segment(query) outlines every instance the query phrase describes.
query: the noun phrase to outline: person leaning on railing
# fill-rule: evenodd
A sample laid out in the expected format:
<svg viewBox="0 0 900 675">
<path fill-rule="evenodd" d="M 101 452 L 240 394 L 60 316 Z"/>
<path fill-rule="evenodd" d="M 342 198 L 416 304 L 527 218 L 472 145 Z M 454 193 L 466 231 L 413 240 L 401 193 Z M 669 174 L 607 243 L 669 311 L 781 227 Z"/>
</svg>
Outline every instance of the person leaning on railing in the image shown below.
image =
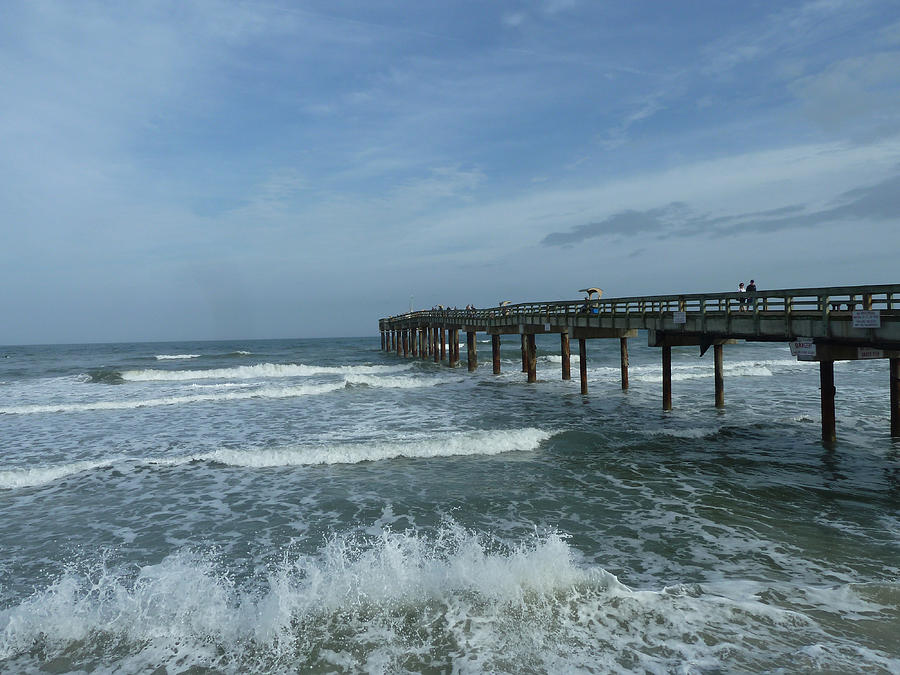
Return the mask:
<svg viewBox="0 0 900 675">
<path fill-rule="evenodd" d="M 756 305 L 756 297 L 757 287 L 755 282 L 752 278 L 746 288 L 748 299 L 748 303 L 751 309 L 755 309 Z"/>
</svg>

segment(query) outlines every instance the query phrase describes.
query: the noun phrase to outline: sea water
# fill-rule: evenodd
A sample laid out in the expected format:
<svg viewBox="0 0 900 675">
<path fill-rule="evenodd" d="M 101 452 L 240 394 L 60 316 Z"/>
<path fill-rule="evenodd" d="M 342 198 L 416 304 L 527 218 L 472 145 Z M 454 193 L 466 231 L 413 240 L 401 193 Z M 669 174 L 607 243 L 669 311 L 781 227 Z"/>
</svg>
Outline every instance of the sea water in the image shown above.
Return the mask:
<svg viewBox="0 0 900 675">
<path fill-rule="evenodd" d="M 588 342 L 588 396 L 581 396 L 575 356 L 572 381 L 562 381 L 558 337 L 538 337 L 538 383 L 528 384 L 522 372 L 518 336 L 504 337 L 501 375 L 491 374 L 489 341 L 479 339 L 481 366 L 473 373 L 457 368 L 380 351 L 378 338 L 8 347 L 0 349 L 0 671 L 12 673 L 253 673 L 308 672 L 439 673 L 567 673 L 900 672 L 900 447 L 889 438 L 888 366 L 883 359 L 836 364 L 838 444 L 828 449 L 820 441 L 817 364 L 797 362 L 784 345 L 750 343 L 725 346 L 725 409 L 715 409 L 712 356 L 690 347 L 673 349 L 673 411 L 662 412 L 660 355 L 642 336 L 631 341 L 630 389 L 620 389 L 617 340 Z"/>
</svg>

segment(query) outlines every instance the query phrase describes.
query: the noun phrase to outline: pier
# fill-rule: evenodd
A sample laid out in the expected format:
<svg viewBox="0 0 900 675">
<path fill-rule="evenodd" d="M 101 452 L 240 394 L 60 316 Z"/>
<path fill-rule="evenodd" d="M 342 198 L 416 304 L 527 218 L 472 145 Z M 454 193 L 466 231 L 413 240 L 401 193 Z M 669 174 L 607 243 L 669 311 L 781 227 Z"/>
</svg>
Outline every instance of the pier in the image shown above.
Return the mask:
<svg viewBox="0 0 900 675">
<path fill-rule="evenodd" d="M 885 375 L 890 391 L 890 430 L 893 437 L 900 438 L 900 284 L 756 291 L 751 293 L 714 293 L 590 299 L 505 304 L 487 309 L 445 309 L 416 311 L 380 319 L 381 349 L 409 358 L 433 359 L 455 368 L 459 363 L 460 332 L 466 332 L 466 361 L 469 372 L 479 367 L 475 336 L 479 331 L 491 335 L 493 373 L 500 374 L 500 341 L 502 335 L 519 335 L 523 370 L 529 382 L 536 382 L 536 334 L 560 334 L 561 379 L 570 380 L 570 339 L 579 340 L 581 394 L 588 395 L 586 341 L 590 339 L 618 339 L 620 343 L 621 387 L 628 389 L 628 338 L 636 338 L 639 330 L 647 330 L 649 346 L 661 349 L 662 409 L 672 409 L 671 347 L 676 346 L 698 346 L 702 355 L 713 348 L 715 407 L 724 407 L 724 346 L 739 340 L 788 343 L 797 359 L 819 362 L 822 439 L 827 445 L 836 441 L 834 361 L 884 359 L 890 363 Z"/>
</svg>

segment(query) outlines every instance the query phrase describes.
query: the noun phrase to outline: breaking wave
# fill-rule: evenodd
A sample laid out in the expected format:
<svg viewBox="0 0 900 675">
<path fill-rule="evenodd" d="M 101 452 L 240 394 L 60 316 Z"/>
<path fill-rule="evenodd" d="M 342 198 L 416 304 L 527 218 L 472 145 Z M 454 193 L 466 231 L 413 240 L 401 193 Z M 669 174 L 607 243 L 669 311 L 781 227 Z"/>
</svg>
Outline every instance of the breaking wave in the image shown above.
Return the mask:
<svg viewBox="0 0 900 675">
<path fill-rule="evenodd" d="M 414 441 L 345 444 L 314 446 L 297 446 L 274 449 L 258 449 L 242 450 L 222 449 L 212 452 L 158 462 L 169 464 L 178 464 L 196 461 L 209 461 L 233 466 L 261 468 L 265 467 L 334 464 L 350 464 L 399 458 L 421 459 L 428 458 L 480 455 L 488 456 L 517 451 L 532 451 L 537 449 L 542 442 L 552 437 L 554 433 L 534 428 L 514 430 L 460 432 Z"/>
<path fill-rule="evenodd" d="M 245 379 L 278 378 L 329 374 L 344 375 L 390 373 L 410 369 L 413 364 L 406 364 L 386 366 L 372 365 L 348 366 L 320 366 L 300 364 L 285 364 L 264 363 L 256 365 L 198 370 L 161 370 L 157 369 L 129 370 L 121 372 L 121 379 L 128 381 L 176 381 L 206 379 Z"/>
<path fill-rule="evenodd" d="M 677 584 L 657 590 L 632 590 L 600 566 L 584 564 L 566 535 L 548 527 L 510 541 L 467 529 L 449 519 L 433 530 L 396 532 L 380 526 L 331 534 L 318 549 L 305 553 L 295 546 L 283 549 L 275 560 L 237 581 L 215 553 L 183 548 L 150 565 L 130 565 L 104 557 L 74 561 L 56 580 L 0 611 L 0 660 L 13 671 L 46 670 L 125 672 L 560 672 L 766 672 L 784 669 L 794 672 L 894 672 L 900 660 L 876 649 L 842 648 L 806 607 L 852 605 L 867 613 L 887 611 L 899 592 L 895 582 L 873 587 L 810 588 L 794 609 L 779 607 L 764 599 L 768 589 L 761 583 Z"/>
<path fill-rule="evenodd" d="M 141 466 L 177 466 L 198 462 L 207 462 L 230 466 L 254 468 L 267 468 L 283 466 L 304 466 L 334 464 L 351 464 L 401 458 L 417 459 L 473 455 L 488 456 L 511 452 L 536 450 L 541 443 L 553 436 L 552 432 L 531 428 L 512 430 L 460 432 L 412 441 L 296 446 L 276 448 L 225 449 L 176 457 L 162 458 L 130 458 L 119 457 L 89 462 L 84 461 L 50 466 L 15 469 L 0 471 L 0 489 L 13 489 L 44 485 L 68 476 L 112 466 L 122 471 Z"/>
<path fill-rule="evenodd" d="M 57 412 L 62 413 L 101 410 L 123 410 L 214 401 L 230 401 L 257 398 L 271 398 L 275 399 L 324 394 L 345 388 L 347 384 L 343 382 L 276 387 L 272 386 L 239 391 L 228 391 L 217 393 L 183 395 L 144 399 L 47 404 L 33 404 L 0 408 L 0 414 L 31 414 Z"/>
</svg>

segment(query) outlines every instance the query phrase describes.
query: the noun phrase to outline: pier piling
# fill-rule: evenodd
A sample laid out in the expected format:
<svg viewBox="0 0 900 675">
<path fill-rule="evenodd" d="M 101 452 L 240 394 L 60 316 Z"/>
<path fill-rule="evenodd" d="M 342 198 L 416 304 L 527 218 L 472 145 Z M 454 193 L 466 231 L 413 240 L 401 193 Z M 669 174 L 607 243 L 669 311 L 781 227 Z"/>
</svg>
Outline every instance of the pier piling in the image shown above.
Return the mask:
<svg viewBox="0 0 900 675">
<path fill-rule="evenodd" d="M 835 399 L 836 389 L 834 383 L 834 361 L 824 360 L 819 362 L 820 368 L 820 388 L 822 439 L 824 443 L 829 444 L 836 442 L 836 428 Z"/>
<path fill-rule="evenodd" d="M 570 344 L 568 332 L 560 332 L 561 354 L 562 361 L 561 372 L 561 380 L 571 380 L 570 365 Z"/>
<path fill-rule="evenodd" d="M 723 345 L 718 344 L 713 345 L 715 369 L 715 405 L 718 409 L 724 407 L 724 387 L 723 364 Z"/>
<path fill-rule="evenodd" d="M 471 372 L 477 369 L 477 357 L 476 334 L 474 331 L 466 331 L 467 339 L 467 357 L 468 371 Z"/>
<path fill-rule="evenodd" d="M 579 365 L 580 373 L 581 395 L 588 395 L 587 372 L 586 338 L 579 338 Z"/>
<path fill-rule="evenodd" d="M 891 436 L 895 438 L 900 438 L 900 358 L 890 358 L 890 405 L 891 411 L 890 415 L 891 421 Z"/>
<path fill-rule="evenodd" d="M 629 360 L 628 353 L 627 338 L 621 336 L 620 341 L 620 359 L 621 381 L 621 387 L 623 390 L 627 390 L 629 386 Z"/>
<path fill-rule="evenodd" d="M 536 382 L 536 341 L 534 332 L 526 335 L 527 357 L 527 381 L 530 383 Z"/>
<path fill-rule="evenodd" d="M 492 344 L 492 358 L 493 374 L 498 375 L 501 371 L 500 351 L 501 345 L 499 334 L 491 334 Z"/>
<path fill-rule="evenodd" d="M 521 348 L 522 368 L 522 372 L 528 372 L 527 349 L 526 338 L 525 334 L 521 334 Z"/>
<path fill-rule="evenodd" d="M 663 405 L 663 410 L 672 410 L 672 390 L 671 367 L 671 345 L 662 345 L 662 373 Z"/>
<path fill-rule="evenodd" d="M 455 367 L 458 363 L 458 329 L 452 328 L 447 330 L 448 364 L 451 368 Z"/>
</svg>

